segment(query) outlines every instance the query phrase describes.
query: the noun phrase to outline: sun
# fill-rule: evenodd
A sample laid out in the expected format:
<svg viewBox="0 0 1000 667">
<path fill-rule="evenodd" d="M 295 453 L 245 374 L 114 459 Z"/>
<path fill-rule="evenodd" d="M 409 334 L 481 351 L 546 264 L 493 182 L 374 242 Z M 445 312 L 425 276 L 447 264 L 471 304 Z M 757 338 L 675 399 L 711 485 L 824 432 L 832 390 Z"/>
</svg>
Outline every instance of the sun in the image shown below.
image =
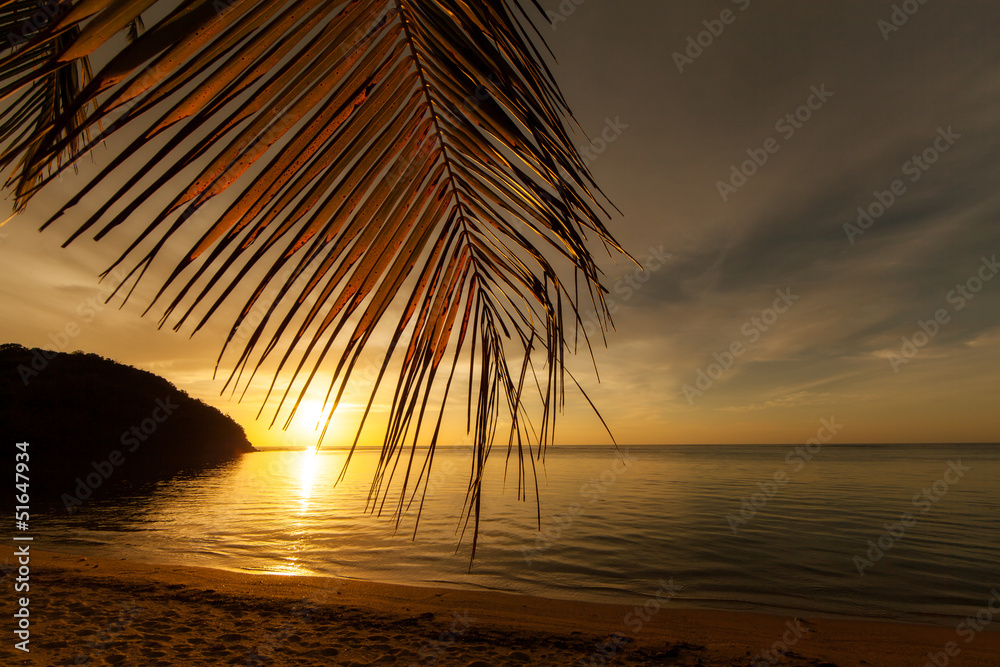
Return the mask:
<svg viewBox="0 0 1000 667">
<path fill-rule="evenodd" d="M 322 397 L 311 396 L 302 400 L 286 430 L 287 439 L 291 444 L 313 449 L 318 443 L 322 431 L 327 427 L 323 439 L 324 448 L 338 448 L 350 443 L 349 439 L 357 427 L 358 408 L 356 404 L 345 402 L 340 403 L 335 412 L 331 415 L 332 402 L 325 405 Z"/>
<path fill-rule="evenodd" d="M 296 435 L 311 438 L 317 437 L 329 415 L 329 406 L 324 410 L 323 400 L 318 399 L 305 399 L 300 403 L 290 426 Z M 334 414 L 331 421 L 331 431 L 334 427 L 338 416 Z"/>
</svg>

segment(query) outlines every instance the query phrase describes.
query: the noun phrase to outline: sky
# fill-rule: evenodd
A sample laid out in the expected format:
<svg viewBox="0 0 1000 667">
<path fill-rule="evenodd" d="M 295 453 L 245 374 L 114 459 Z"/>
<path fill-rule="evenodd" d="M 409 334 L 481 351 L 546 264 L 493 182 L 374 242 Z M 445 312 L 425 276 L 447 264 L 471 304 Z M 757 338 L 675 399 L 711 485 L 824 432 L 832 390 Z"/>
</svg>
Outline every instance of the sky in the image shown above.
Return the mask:
<svg viewBox="0 0 1000 667">
<path fill-rule="evenodd" d="M 1000 442 L 1000 266 L 1000 190 L 996 187 L 1000 171 L 1000 5 L 989 1 L 911 2 L 714 0 L 710 2 L 542 0 L 554 24 L 539 27 L 559 61 L 552 69 L 583 131 L 578 143 L 597 181 L 618 209 L 607 226 L 645 271 L 620 260 L 602 259 L 616 329 L 594 350 L 600 383 L 586 354 L 569 364 L 621 444 L 800 443 L 819 436 L 834 442 Z M 195 335 L 158 329 L 155 316 L 140 317 L 141 304 L 103 306 L 97 277 L 117 256 L 112 247 L 87 241 L 59 248 L 81 211 L 43 235 L 36 232 L 49 202 L 42 201 L 0 228 L 0 342 L 93 352 L 155 372 L 240 420 L 257 446 L 308 444 L 312 426 L 304 415 L 285 433 L 255 419 L 263 387 L 255 384 L 240 403 L 220 393 L 225 382 L 212 373 L 226 329 L 222 322 Z M 610 441 L 585 399 L 569 390 L 558 443 L 599 445 Z M 330 442 L 349 441 L 351 398 L 336 418 Z M 110 159 L 110 150 L 80 162 L 81 179 Z M 464 419 L 446 425 L 446 437 L 461 444 Z M 53 201 L 73 189 L 72 176 L 53 187 Z"/>
</svg>

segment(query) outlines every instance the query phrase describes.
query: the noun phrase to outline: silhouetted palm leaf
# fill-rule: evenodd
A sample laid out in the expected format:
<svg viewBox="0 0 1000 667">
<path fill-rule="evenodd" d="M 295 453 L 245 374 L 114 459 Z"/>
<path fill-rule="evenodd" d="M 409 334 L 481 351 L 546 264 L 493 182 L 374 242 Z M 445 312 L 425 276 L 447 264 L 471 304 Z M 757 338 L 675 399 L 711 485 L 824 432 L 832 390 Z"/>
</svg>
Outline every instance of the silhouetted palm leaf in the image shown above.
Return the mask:
<svg viewBox="0 0 1000 667">
<path fill-rule="evenodd" d="M 65 154 L 71 156 L 79 152 L 88 135 L 86 128 L 89 104 L 77 98 L 79 91 L 89 83 L 91 76 L 89 60 L 81 59 L 61 67 L 50 66 L 56 57 L 79 37 L 79 29 L 73 26 L 57 32 L 51 30 L 58 18 L 56 10 L 42 11 L 37 1 L 24 0 L 2 2 L 0 14 L 0 31 L 7 50 L 16 49 L 17 57 L 5 59 L 0 68 L 0 80 L 21 79 L 24 83 L 17 88 L 18 96 L 9 102 L 0 115 L 0 140 L 18 146 L 18 151 L 5 150 L 0 159 L 0 169 L 6 169 L 20 156 L 16 169 L 18 200 L 25 200 L 40 178 L 27 175 L 37 161 L 60 163 L 62 155 L 52 158 L 44 154 L 42 144 L 46 135 L 53 136 L 67 145 Z M 10 95 L 11 87 L 3 86 L 3 94 Z"/>
<path fill-rule="evenodd" d="M 11 166 L 18 209 L 86 151 L 111 136 L 119 141 L 113 160 L 45 225 L 72 209 L 100 186 L 106 198 L 66 242 L 88 233 L 102 239 L 164 192 L 171 198 L 131 240 L 112 268 L 125 266 L 133 286 L 170 242 L 185 242 L 189 250 L 167 275 L 151 305 L 163 303 L 162 324 L 199 330 L 228 298 L 244 300 L 223 352 L 255 307 L 267 312 L 241 349 L 227 386 L 246 385 L 272 356 L 278 366 L 269 394 L 294 411 L 320 368 L 334 368 L 327 399 L 335 410 L 380 321 L 391 325 L 391 338 L 362 422 L 368 419 L 378 389 L 399 363 L 385 439 L 371 501 L 381 511 L 394 475 L 403 482 L 394 510 L 398 516 L 417 498 L 422 503 L 447 401 L 457 369 L 469 364 L 468 427 L 475 440 L 465 519 L 478 528 L 483 474 L 502 412 L 510 420 L 506 455 L 517 452 L 519 490 L 524 490 L 528 465 L 551 442 L 563 395 L 567 333 L 582 323 L 577 309 L 581 277 L 585 297 L 607 321 L 599 273 L 587 244 L 599 242 L 621 252 L 604 226 L 590 175 L 563 124 L 569 112 L 531 37 L 532 21 L 514 0 L 296 0 L 184 0 L 85 0 L 59 4 L 61 13 L 0 60 L 2 94 L 15 103 L 3 113 L 4 166 Z M 31 3 L 3 2 L 3 25 L 14 25 Z M 208 202 L 224 192 L 229 203 L 206 222 Z M 91 78 L 86 62 L 100 48 L 107 61 Z M 140 15 L 154 12 L 163 17 L 139 32 Z M 429 445 L 422 464 L 416 461 L 417 442 Z M 528 408 L 539 409 L 536 423 L 528 421 Z"/>
</svg>

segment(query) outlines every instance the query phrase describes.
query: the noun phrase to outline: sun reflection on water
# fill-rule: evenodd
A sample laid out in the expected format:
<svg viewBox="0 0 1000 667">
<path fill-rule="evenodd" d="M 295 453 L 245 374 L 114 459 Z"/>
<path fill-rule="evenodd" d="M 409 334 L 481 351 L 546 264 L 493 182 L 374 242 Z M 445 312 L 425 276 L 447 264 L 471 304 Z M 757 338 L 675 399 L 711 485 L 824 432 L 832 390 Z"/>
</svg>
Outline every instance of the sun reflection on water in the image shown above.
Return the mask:
<svg viewBox="0 0 1000 667">
<path fill-rule="evenodd" d="M 300 513 L 305 513 L 309 508 L 309 501 L 312 495 L 313 487 L 319 462 L 319 453 L 315 450 L 310 449 L 300 452 L 299 463 L 298 467 L 299 473 L 299 485 Z"/>
</svg>

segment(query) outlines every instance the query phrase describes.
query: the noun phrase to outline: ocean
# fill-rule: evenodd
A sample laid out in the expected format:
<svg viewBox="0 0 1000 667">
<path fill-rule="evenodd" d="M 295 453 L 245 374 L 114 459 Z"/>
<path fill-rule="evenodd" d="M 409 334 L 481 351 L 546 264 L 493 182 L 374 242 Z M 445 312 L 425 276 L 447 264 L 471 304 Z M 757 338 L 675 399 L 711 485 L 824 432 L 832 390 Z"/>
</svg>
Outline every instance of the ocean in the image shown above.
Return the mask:
<svg viewBox="0 0 1000 667">
<path fill-rule="evenodd" d="M 677 593 L 670 604 L 797 615 L 854 617 L 951 624 L 982 609 L 1000 585 L 1000 446 L 976 444 L 832 445 L 741 445 L 584 447 L 552 447 L 538 468 L 541 526 L 529 467 L 529 495 L 518 499 L 516 453 L 504 479 L 505 450 L 493 450 L 486 478 L 477 555 L 470 567 L 471 526 L 459 543 L 469 467 L 469 450 L 439 449 L 415 536 L 417 499 L 398 524 L 392 515 L 399 498 L 391 492 L 378 517 L 366 511 L 376 451 L 357 451 L 344 480 L 336 484 L 346 452 L 263 451 L 216 469 L 185 474 L 108 499 L 88 499 L 74 514 L 55 510 L 31 517 L 35 548 L 98 556 L 293 575 L 318 574 L 407 584 L 498 590 L 546 597 L 630 604 L 654 595 L 667 582 Z"/>
</svg>

